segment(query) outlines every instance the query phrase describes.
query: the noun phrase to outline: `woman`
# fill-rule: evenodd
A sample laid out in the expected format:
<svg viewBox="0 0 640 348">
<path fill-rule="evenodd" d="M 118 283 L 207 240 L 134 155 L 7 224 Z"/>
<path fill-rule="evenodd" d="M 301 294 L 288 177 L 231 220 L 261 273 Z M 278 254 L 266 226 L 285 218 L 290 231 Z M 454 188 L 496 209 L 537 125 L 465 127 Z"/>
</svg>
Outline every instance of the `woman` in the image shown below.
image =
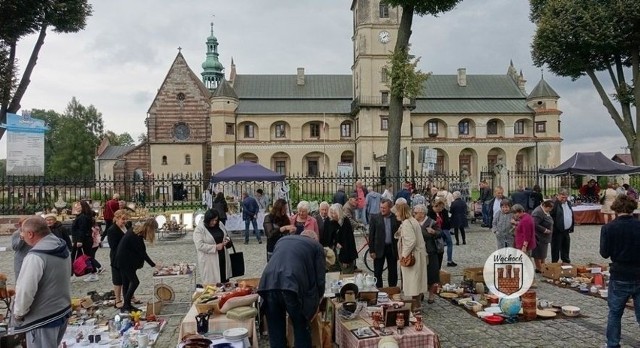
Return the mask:
<svg viewBox="0 0 640 348">
<path fill-rule="evenodd" d="M 466 245 L 466 239 L 465 228 L 468 227 L 468 222 L 467 218 L 468 214 L 468 208 L 466 203 L 462 199 L 460 191 L 454 191 L 452 195 L 453 197 L 453 201 L 450 206 L 451 220 L 451 224 L 454 229 L 456 245 L 460 245 L 459 238 L 459 231 L 462 237 L 462 241 L 463 245 Z"/>
<path fill-rule="evenodd" d="M 434 298 L 439 286 L 440 280 L 439 276 L 443 253 L 440 254 L 439 245 L 443 246 L 444 242 L 440 234 L 441 232 L 437 224 L 434 220 L 427 216 L 427 207 L 421 203 L 413 207 L 414 216 L 420 225 L 425 244 L 425 248 L 428 256 L 427 273 L 427 283 L 429 290 L 429 294 L 427 302 L 430 304 L 434 303 Z"/>
<path fill-rule="evenodd" d="M 80 252 L 89 256 L 90 256 L 93 269 L 90 275 L 89 275 L 83 280 L 88 282 L 100 280 L 97 274 L 102 272 L 102 266 L 95 258 L 95 254 L 93 248 L 94 241 L 93 234 L 93 227 L 95 223 L 95 214 L 87 201 L 80 201 L 80 211 L 74 220 L 72 226 L 72 241 L 73 245 L 72 256 L 74 260 Z"/>
<path fill-rule="evenodd" d="M 553 228 L 553 220 L 549 213 L 553 209 L 553 204 L 550 200 L 542 202 L 540 206 L 536 207 L 531 214 L 533 218 L 535 226 L 536 247 L 533 251 L 532 254 L 535 264 L 535 273 L 541 273 L 547 256 L 549 242 L 550 244 Z"/>
<path fill-rule="evenodd" d="M 217 193 L 213 201 L 212 205 L 212 209 L 217 211 L 218 213 L 220 223 L 225 224 L 226 224 L 227 219 L 228 205 L 224 196 L 224 195 L 222 191 Z"/>
<path fill-rule="evenodd" d="M 445 208 L 445 203 L 442 199 L 437 199 L 432 202 L 430 209 L 427 215 L 432 219 L 436 221 L 437 225 L 441 231 L 440 235 L 444 240 L 446 244 L 447 248 L 447 267 L 454 267 L 458 265 L 452 259 L 453 251 L 453 245 L 450 230 L 451 224 L 448 211 Z M 442 265 L 442 260 L 439 264 Z"/>
<path fill-rule="evenodd" d="M 126 223 L 129 218 L 129 214 L 126 210 L 120 209 L 115 212 L 114 215 L 113 222 L 109 228 L 105 231 L 110 250 L 110 262 L 112 278 L 112 283 L 114 287 L 115 300 L 114 307 L 115 308 L 119 309 L 123 307 L 122 292 L 122 286 L 123 284 L 120 272 L 116 265 L 116 256 L 119 244 L 127 231 Z"/>
<path fill-rule="evenodd" d="M 603 223 L 606 224 L 611 221 L 615 220 L 615 212 L 611 208 L 611 206 L 618 194 L 614 188 L 613 183 L 608 183 L 606 189 L 602 195 L 603 200 L 602 202 L 601 213 L 605 215 L 603 215 L 604 219 Z"/>
<path fill-rule="evenodd" d="M 497 247 L 499 249 L 514 246 L 514 226 L 512 223 L 513 217 L 511 201 L 507 199 L 503 199 L 500 203 L 500 210 L 495 213 L 492 222 L 492 232 L 496 235 Z"/>
<path fill-rule="evenodd" d="M 287 202 L 283 199 L 277 199 L 273 205 L 270 213 L 265 216 L 263 226 L 264 231 L 267 238 L 267 261 L 269 261 L 273 253 L 277 241 L 282 237 L 296 231 L 296 228 L 290 222 L 290 220 L 286 213 L 287 211 Z"/>
<path fill-rule="evenodd" d="M 401 266 L 402 278 L 402 289 L 405 296 L 410 296 L 413 298 L 412 305 L 412 310 L 419 308 L 419 298 L 426 292 L 428 292 L 427 271 L 427 253 L 421 227 L 417 221 L 411 215 L 411 210 L 407 204 L 403 203 L 396 205 L 396 218 L 401 224 L 399 230 L 395 233 L 394 238 L 398 239 L 398 257 L 402 258 L 413 254 L 415 258 L 415 264 L 411 266 Z"/>
<path fill-rule="evenodd" d="M 133 230 L 127 231 L 120 241 L 116 253 L 115 264 L 119 271 L 122 279 L 123 305 L 120 311 L 126 311 L 131 312 L 140 310 L 132 305 L 132 301 L 134 294 L 140 283 L 136 273 L 137 270 L 142 268 L 145 261 L 151 266 L 158 268 L 161 266 L 155 264 L 150 258 L 146 251 L 145 240 L 150 243 L 154 243 L 158 224 L 154 218 L 149 218 L 142 224 L 135 225 Z"/>
<path fill-rule="evenodd" d="M 70 252 L 73 247 L 68 229 L 58 220 L 56 214 L 49 213 L 44 216 L 46 222 L 50 229 L 53 234 L 64 241 L 65 241 Z"/>
<path fill-rule="evenodd" d="M 325 233 L 335 236 L 335 248 L 338 252 L 338 258 L 341 268 L 341 273 L 346 274 L 350 274 L 354 272 L 355 268 L 355 261 L 358 257 L 354 234 L 350 219 L 345 218 L 342 207 L 338 202 L 329 207 L 329 216 L 330 220 L 325 228 Z"/>
<path fill-rule="evenodd" d="M 530 255 L 532 250 L 536 248 L 535 227 L 533 219 L 525 210 L 523 206 L 519 204 L 515 204 L 512 208 L 514 218 L 517 222 L 515 234 L 514 248 L 521 250 L 524 254 Z"/>
<path fill-rule="evenodd" d="M 317 234 L 319 233 L 316 219 L 309 215 L 309 203 L 306 201 L 300 201 L 297 206 L 297 213 L 290 218 L 290 223 L 296 228 L 295 233 L 299 235 L 305 230 L 313 230 Z"/>
<path fill-rule="evenodd" d="M 216 210 L 211 209 L 206 211 L 203 220 L 195 229 L 193 233 L 193 239 L 196 247 L 199 271 L 201 278 L 202 284 L 209 284 L 226 283 L 232 274 L 230 258 L 228 253 L 226 247 L 231 241 L 223 224 L 219 220 L 219 216 Z"/>
</svg>

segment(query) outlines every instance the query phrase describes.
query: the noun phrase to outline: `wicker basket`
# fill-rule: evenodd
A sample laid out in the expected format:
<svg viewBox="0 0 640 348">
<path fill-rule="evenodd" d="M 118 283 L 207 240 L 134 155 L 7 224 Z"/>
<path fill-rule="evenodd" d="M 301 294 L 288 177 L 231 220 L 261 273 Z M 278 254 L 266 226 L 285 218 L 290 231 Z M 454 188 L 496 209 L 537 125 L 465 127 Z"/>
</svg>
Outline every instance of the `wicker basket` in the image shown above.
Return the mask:
<svg viewBox="0 0 640 348">
<path fill-rule="evenodd" d="M 212 311 L 212 312 L 217 314 L 221 314 L 218 304 L 218 301 L 212 301 L 212 302 L 201 304 L 196 303 L 195 305 L 197 310 L 198 314 L 205 313 Z"/>
</svg>

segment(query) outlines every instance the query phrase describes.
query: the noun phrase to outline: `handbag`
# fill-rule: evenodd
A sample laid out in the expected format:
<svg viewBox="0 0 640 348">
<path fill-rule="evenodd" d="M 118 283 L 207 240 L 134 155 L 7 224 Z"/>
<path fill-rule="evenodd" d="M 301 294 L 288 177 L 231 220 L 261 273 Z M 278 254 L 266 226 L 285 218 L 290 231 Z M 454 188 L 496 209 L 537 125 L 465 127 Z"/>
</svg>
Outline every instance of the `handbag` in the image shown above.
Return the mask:
<svg viewBox="0 0 640 348">
<path fill-rule="evenodd" d="M 245 273 L 245 265 L 243 252 L 237 252 L 235 249 L 235 245 L 234 247 L 233 243 L 231 247 L 233 251 L 234 252 L 229 254 L 231 265 L 232 272 L 232 276 L 230 277 L 234 277 L 243 276 Z"/>
<path fill-rule="evenodd" d="M 416 262 L 416 261 L 413 250 L 409 255 L 405 256 L 401 256 L 399 260 L 400 265 L 404 267 L 409 267 L 413 266 Z M 402 250 L 402 237 L 400 237 L 400 246 L 399 251 Z"/>
<path fill-rule="evenodd" d="M 93 266 L 92 262 L 91 257 L 85 254 L 82 249 L 78 249 L 82 254 L 75 259 L 73 263 L 73 271 L 74 275 L 78 277 L 83 276 L 92 272 L 93 270 Z M 76 254 L 77 256 L 77 251 Z"/>
<path fill-rule="evenodd" d="M 599 201 L 600 204 L 603 205 L 604 205 L 606 196 L 606 194 L 603 194 Z"/>
</svg>

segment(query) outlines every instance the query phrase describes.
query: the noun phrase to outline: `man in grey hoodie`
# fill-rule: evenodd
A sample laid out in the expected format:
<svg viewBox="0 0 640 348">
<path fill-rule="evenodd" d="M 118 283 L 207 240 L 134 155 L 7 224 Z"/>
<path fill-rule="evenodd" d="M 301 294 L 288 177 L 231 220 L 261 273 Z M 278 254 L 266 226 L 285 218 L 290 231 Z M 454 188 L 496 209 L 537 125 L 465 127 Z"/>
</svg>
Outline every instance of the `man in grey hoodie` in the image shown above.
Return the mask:
<svg viewBox="0 0 640 348">
<path fill-rule="evenodd" d="M 25 220 L 21 228 L 21 237 L 31 248 L 23 262 L 24 267 L 20 273 L 16 285 L 16 292 L 13 313 L 13 321 L 12 325 L 14 333 L 26 333 L 27 348 L 59 347 L 65 332 L 71 311 L 70 280 L 69 276 L 71 272 L 70 253 L 64 241 L 52 234 L 43 218 L 34 216 Z"/>
<path fill-rule="evenodd" d="M 365 199 L 365 203 L 366 221 L 370 221 L 371 217 L 375 215 L 380 214 L 380 204 L 382 195 L 374 190 L 372 186 L 367 187 L 368 192 Z"/>
</svg>

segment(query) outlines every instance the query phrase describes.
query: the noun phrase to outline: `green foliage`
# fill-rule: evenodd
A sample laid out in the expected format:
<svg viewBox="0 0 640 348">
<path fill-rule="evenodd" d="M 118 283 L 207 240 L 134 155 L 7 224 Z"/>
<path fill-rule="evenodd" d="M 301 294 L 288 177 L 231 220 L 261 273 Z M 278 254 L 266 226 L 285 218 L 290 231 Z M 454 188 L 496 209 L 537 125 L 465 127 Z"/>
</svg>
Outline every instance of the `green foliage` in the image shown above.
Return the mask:
<svg viewBox="0 0 640 348">
<path fill-rule="evenodd" d="M 137 141 L 138 139 L 138 144 L 145 142 L 149 139 L 147 139 L 147 135 L 146 133 L 142 133 L 138 136 Z"/>
<path fill-rule="evenodd" d="M 116 133 L 112 131 L 108 131 L 104 134 L 109 140 L 110 145 L 119 146 L 129 146 L 134 145 L 134 141 L 131 135 L 127 132 L 125 132 L 121 134 L 116 134 Z"/>
<path fill-rule="evenodd" d="M 392 6 L 404 6 L 402 7 L 411 6 L 414 8 L 414 13 L 420 16 L 428 15 L 437 16 L 440 14 L 448 12 L 454 9 L 461 0 L 383 0 L 383 2 L 388 4 Z"/>
<path fill-rule="evenodd" d="M 6 175 L 6 159 L 0 159 L 0 177 L 5 177 Z"/>
<path fill-rule="evenodd" d="M 392 95 L 404 98 L 415 98 L 421 93 L 424 83 L 431 73 L 424 73 L 416 67 L 420 59 L 418 58 L 413 58 L 409 55 L 407 50 L 396 50 L 391 54 L 389 63 L 391 66 L 389 73 L 389 81 L 387 85 L 390 89 Z"/>
</svg>

